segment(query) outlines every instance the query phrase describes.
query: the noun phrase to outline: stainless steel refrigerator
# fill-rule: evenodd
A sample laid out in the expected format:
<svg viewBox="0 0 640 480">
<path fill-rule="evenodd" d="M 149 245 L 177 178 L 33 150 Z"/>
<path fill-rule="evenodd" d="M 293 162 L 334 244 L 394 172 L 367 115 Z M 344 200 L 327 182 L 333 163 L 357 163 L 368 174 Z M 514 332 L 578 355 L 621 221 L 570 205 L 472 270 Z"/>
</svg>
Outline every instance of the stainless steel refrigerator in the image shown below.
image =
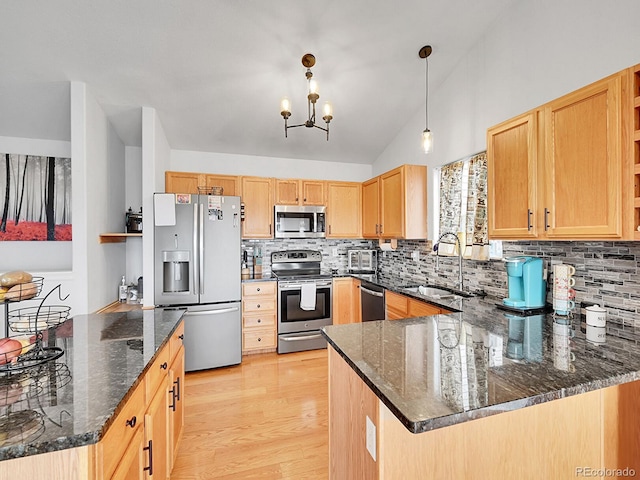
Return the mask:
<svg viewBox="0 0 640 480">
<path fill-rule="evenodd" d="M 172 200 L 170 194 L 155 194 L 154 203 L 154 253 L 155 259 L 154 278 L 155 290 L 154 304 L 159 307 L 183 306 L 187 308 L 184 319 L 185 371 L 193 371 L 237 364 L 241 363 L 241 271 L 240 196 L 226 196 L 175 194 Z"/>
</svg>

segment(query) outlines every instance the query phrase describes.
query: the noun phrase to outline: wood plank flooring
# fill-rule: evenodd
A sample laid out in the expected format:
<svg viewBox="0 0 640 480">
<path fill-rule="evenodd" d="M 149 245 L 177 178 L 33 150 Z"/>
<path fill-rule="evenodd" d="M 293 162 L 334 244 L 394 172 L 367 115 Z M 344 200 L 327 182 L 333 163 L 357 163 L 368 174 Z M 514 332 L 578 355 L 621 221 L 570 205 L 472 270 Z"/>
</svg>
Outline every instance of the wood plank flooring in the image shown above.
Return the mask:
<svg viewBox="0 0 640 480">
<path fill-rule="evenodd" d="M 185 422 L 176 460 L 171 476 L 171 480 L 216 479 L 309 479 L 320 480 L 328 478 L 328 440 L 327 349 L 281 355 L 274 353 L 245 356 L 239 366 L 185 374 Z"/>
</svg>

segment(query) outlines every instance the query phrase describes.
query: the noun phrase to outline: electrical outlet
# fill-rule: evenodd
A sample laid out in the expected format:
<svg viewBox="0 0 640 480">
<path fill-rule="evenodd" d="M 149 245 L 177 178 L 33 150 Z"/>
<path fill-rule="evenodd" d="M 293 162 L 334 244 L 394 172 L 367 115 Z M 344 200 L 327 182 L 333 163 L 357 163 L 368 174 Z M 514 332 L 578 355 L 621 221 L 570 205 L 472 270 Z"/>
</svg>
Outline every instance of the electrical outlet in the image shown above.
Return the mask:
<svg viewBox="0 0 640 480">
<path fill-rule="evenodd" d="M 332 255 L 333 257 L 337 257 L 338 255 L 338 249 L 337 247 L 333 247 L 332 250 Z"/>
<path fill-rule="evenodd" d="M 419 257 L 419 252 L 418 250 L 415 250 L 411 253 L 411 257 L 413 261 L 418 262 L 420 258 Z"/>
<path fill-rule="evenodd" d="M 373 459 L 376 462 L 376 426 L 367 415 L 366 418 L 366 446 L 367 450 Z"/>
</svg>

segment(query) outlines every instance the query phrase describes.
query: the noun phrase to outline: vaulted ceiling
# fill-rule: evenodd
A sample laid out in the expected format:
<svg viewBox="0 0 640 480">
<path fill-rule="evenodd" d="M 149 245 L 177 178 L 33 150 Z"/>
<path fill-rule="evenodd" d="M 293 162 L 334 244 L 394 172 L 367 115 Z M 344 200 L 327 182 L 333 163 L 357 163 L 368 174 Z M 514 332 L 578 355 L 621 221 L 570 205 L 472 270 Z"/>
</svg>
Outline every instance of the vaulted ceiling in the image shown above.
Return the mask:
<svg viewBox="0 0 640 480">
<path fill-rule="evenodd" d="M 0 136 L 69 140 L 68 80 L 82 81 L 104 109 L 125 145 L 140 145 L 140 106 L 155 107 L 171 148 L 178 149 L 371 164 L 404 125 L 406 119 L 425 108 L 425 63 L 417 55 L 423 44 L 434 46 L 429 62 L 430 95 L 437 94 L 437 88 L 469 48 L 515 0 L 401 0 L 397 2 L 378 0 L 172 0 L 23 0 L 2 2 L 0 39 Z M 334 111 L 329 142 L 321 130 L 300 128 L 291 130 L 285 140 L 279 100 L 287 95 L 292 103 L 291 123 L 302 123 L 306 118 L 306 82 L 300 57 L 310 51 L 318 60 L 312 71 L 319 84 L 320 102 L 331 101 Z"/>
</svg>

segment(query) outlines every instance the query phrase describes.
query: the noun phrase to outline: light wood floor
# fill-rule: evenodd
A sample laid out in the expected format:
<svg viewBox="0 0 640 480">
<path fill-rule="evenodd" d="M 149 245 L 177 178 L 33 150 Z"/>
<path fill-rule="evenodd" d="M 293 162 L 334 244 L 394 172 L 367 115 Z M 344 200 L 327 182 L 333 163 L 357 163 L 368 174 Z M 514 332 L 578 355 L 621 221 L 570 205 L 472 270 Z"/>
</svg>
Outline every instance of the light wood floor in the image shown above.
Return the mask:
<svg viewBox="0 0 640 480">
<path fill-rule="evenodd" d="M 171 476 L 171 480 L 196 479 L 309 479 L 320 480 L 328 478 L 328 440 L 327 349 L 281 355 L 273 353 L 245 356 L 239 366 L 185 374 L 185 423 L 176 461 Z"/>
</svg>

